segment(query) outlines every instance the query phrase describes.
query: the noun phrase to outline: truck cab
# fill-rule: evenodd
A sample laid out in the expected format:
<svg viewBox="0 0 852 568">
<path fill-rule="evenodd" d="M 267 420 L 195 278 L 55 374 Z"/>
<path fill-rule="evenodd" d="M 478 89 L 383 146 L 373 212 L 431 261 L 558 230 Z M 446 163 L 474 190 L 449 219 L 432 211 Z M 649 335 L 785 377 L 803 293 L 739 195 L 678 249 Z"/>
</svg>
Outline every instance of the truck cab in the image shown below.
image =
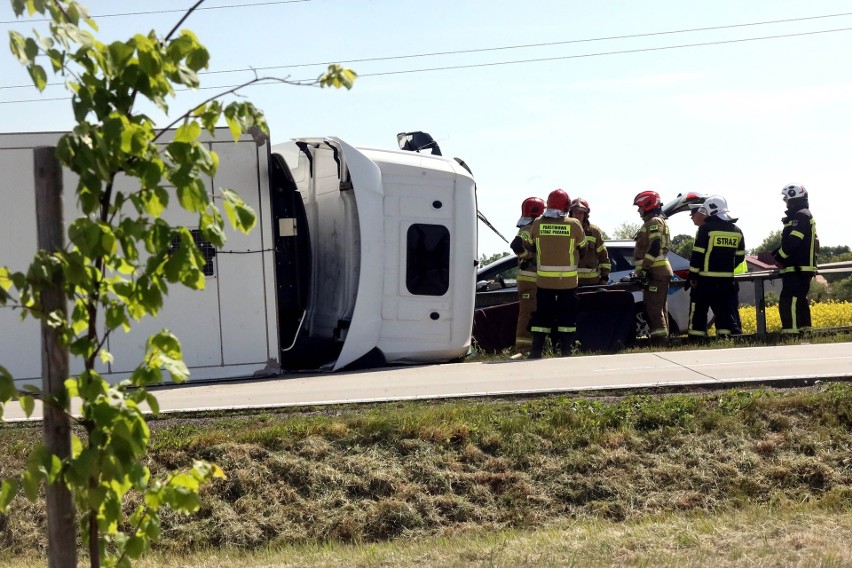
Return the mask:
<svg viewBox="0 0 852 568">
<path fill-rule="evenodd" d="M 464 355 L 469 347 L 473 311 L 477 245 L 475 184 L 471 176 L 457 161 L 439 156 L 392 150 L 356 148 L 336 138 L 304 138 L 273 146 L 270 157 L 270 195 L 275 224 L 275 261 L 281 358 L 283 368 L 329 368 L 334 370 L 355 364 L 447 361 Z"/>
</svg>

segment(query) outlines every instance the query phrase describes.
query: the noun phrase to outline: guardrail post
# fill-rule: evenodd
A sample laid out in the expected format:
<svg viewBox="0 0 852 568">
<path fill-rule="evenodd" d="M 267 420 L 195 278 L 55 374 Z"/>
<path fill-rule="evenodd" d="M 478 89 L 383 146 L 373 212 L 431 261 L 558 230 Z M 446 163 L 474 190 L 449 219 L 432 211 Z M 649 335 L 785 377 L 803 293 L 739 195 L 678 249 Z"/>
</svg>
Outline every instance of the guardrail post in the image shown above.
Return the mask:
<svg viewBox="0 0 852 568">
<path fill-rule="evenodd" d="M 754 280 L 755 307 L 756 311 L 756 333 L 758 337 L 764 337 L 766 334 L 766 320 L 765 307 L 764 281 L 761 277 Z"/>
</svg>

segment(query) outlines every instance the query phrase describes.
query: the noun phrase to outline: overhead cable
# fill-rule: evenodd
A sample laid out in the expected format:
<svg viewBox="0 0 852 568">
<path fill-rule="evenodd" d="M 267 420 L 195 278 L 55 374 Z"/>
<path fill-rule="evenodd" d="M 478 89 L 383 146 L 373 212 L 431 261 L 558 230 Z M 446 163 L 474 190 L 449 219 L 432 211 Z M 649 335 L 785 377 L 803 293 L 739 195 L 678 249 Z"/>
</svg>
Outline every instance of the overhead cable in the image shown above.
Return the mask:
<svg viewBox="0 0 852 568">
<path fill-rule="evenodd" d="M 852 16 L 852 12 L 812 16 L 725 25 L 623 35 L 610 36 L 538 43 L 455 50 L 366 58 L 283 65 L 252 67 L 224 70 L 204 71 L 199 74 L 222 74 L 251 71 L 264 71 L 280 69 L 292 69 L 345 63 L 346 64 L 409 59 L 439 56 L 479 53 L 507 50 L 548 47 L 573 44 L 649 37 L 698 32 L 787 23 L 848 16 Z M 0 90 L 16 88 L 30 88 L 31 84 L 0 86 Z M 47 86 L 61 85 L 63 83 L 53 82 Z"/>
<path fill-rule="evenodd" d="M 194 11 L 241 8 L 298 3 L 310 2 L 313 0 L 269 0 L 271 1 L 215 6 L 203 6 L 199 7 Z M 90 17 L 94 19 L 99 18 L 121 17 L 147 15 L 178 13 L 185 13 L 187 9 L 169 9 L 167 10 L 158 10 L 91 15 Z M 0 21 L 0 25 L 7 24 L 5 25 L 26 22 L 48 22 L 52 20 L 45 18 L 36 19 Z"/>
<path fill-rule="evenodd" d="M 575 59 L 649 52 L 741 43 L 809 36 L 823 34 L 852 31 L 851 27 L 816 31 L 716 41 L 623 50 L 571 55 L 471 64 L 467 64 L 391 71 L 368 73 L 359 73 L 358 78 L 385 76 L 452 70 L 479 68 Z M 268 82 L 262 80 L 249 86 L 265 85 L 274 82 L 288 84 L 299 84 L 310 85 L 316 83 L 316 78 L 310 78 L 284 81 L 276 78 L 269 78 Z M 53 98 L 0 101 L 0 104 L 8 104 L 34 102 L 43 102 L 69 99 L 69 97 L 53 97 Z M 197 88 L 191 90 L 229 89 L 240 85 L 220 85 Z M 176 89 L 176 91 L 188 91 L 191 89 Z"/>
</svg>

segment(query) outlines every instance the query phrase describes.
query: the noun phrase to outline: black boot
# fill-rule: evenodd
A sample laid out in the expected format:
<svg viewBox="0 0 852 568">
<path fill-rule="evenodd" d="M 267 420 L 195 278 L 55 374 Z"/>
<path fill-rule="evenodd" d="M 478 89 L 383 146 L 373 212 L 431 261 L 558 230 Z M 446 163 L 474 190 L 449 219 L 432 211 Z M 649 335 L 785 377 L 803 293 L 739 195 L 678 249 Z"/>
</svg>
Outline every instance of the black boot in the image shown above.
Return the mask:
<svg viewBox="0 0 852 568">
<path fill-rule="evenodd" d="M 568 357 L 572 355 L 574 346 L 574 340 L 575 334 L 570 332 L 566 333 L 559 333 L 559 341 L 560 353 L 562 357 Z"/>
<path fill-rule="evenodd" d="M 530 359 L 541 359 L 544 346 L 547 335 L 546 333 L 538 332 L 533 332 L 532 345 L 531 349 L 527 358 Z"/>
</svg>

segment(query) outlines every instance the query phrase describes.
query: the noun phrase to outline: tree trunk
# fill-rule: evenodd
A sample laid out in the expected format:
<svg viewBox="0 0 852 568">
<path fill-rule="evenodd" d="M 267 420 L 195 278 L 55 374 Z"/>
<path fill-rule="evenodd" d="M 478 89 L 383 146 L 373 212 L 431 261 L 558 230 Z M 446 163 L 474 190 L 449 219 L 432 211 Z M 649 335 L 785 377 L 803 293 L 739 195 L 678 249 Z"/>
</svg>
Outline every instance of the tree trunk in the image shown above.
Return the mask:
<svg viewBox="0 0 852 568">
<path fill-rule="evenodd" d="M 69 367 L 68 350 L 62 343 L 60 334 L 42 321 L 42 378 L 44 395 L 43 420 L 45 444 L 50 452 L 61 460 L 69 459 L 71 452 L 71 432 L 68 414 L 68 402 L 64 382 L 68 377 Z M 64 247 L 64 230 L 62 196 L 62 171 L 53 147 L 38 147 L 34 151 L 35 187 L 38 242 L 38 248 L 50 252 L 61 251 Z M 50 568 L 75 568 L 77 563 L 75 512 L 72 494 L 64 480 L 63 475 L 56 482 L 47 484 L 46 493 L 48 528 L 48 559 Z M 67 320 L 67 303 L 64 292 L 63 279 L 58 276 L 49 288 L 42 291 L 42 304 L 45 314 L 59 311 L 63 320 Z"/>
</svg>

